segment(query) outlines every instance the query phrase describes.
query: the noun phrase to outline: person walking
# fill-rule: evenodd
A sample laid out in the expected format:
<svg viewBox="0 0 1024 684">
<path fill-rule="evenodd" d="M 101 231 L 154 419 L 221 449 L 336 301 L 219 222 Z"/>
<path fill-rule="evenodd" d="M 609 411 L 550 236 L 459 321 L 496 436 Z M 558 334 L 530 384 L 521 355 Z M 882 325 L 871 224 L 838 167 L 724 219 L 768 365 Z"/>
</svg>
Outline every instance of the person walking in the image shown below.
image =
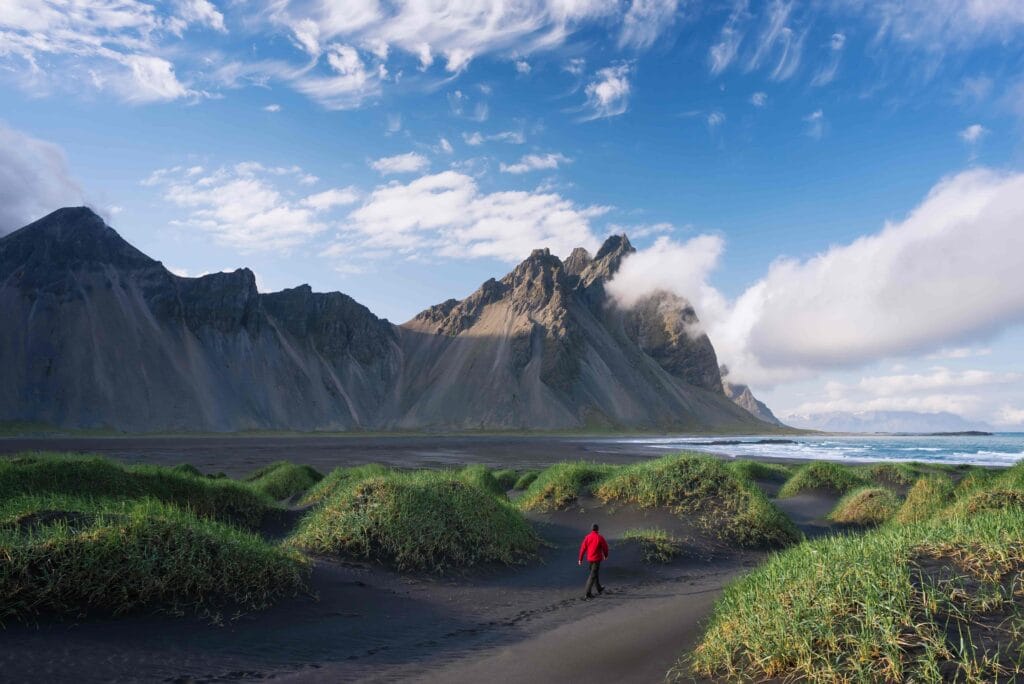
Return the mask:
<svg viewBox="0 0 1024 684">
<path fill-rule="evenodd" d="M 599 577 L 600 566 L 603 560 L 607 559 L 609 555 L 609 548 L 605 539 L 599 532 L 599 526 L 594 524 L 591 532 L 584 537 L 579 552 L 578 565 L 582 566 L 584 555 L 589 563 L 589 574 L 586 585 L 585 600 L 594 599 L 592 591 L 596 587 L 598 594 L 602 594 L 604 590 Z"/>
</svg>

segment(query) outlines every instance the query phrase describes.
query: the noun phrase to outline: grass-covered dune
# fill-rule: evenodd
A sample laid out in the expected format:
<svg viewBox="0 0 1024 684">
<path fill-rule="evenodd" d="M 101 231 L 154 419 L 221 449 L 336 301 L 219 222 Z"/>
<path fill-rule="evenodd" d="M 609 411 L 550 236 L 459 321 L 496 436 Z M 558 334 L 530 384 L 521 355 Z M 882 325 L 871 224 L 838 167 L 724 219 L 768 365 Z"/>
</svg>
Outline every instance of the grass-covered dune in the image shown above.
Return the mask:
<svg viewBox="0 0 1024 684">
<path fill-rule="evenodd" d="M 323 554 L 337 554 L 381 562 L 403 570 L 439 572 L 493 562 L 511 564 L 523 562 L 537 551 L 539 540 L 520 512 L 496 493 L 492 485 L 494 477 L 474 471 L 421 471 L 411 472 L 365 470 L 359 473 L 348 472 L 333 478 L 335 484 L 320 499 L 319 505 L 308 514 L 287 542 L 289 546 Z"/>
<path fill-rule="evenodd" d="M 323 479 L 323 475 L 310 466 L 296 464 L 286 461 L 279 461 L 263 467 L 247 475 L 244 480 L 250 487 L 259 493 L 277 501 L 288 499 L 299 494 L 306 492 Z"/>
<path fill-rule="evenodd" d="M 802 466 L 788 479 L 779 492 L 779 498 L 785 498 L 795 496 L 803 492 L 818 490 L 828 490 L 841 495 L 859 487 L 868 485 L 869 481 L 862 474 L 851 468 L 840 464 L 822 461 L 814 461 Z"/>
<path fill-rule="evenodd" d="M 523 510 L 534 511 L 547 511 L 564 509 L 576 501 L 581 496 L 590 494 L 593 488 L 616 471 L 618 466 L 581 461 L 573 462 L 557 463 L 539 472 L 527 486 L 523 495 L 517 503 Z"/>
<path fill-rule="evenodd" d="M 691 514 L 708 529 L 720 536 L 748 547 L 782 547 L 799 541 L 803 536 L 779 509 L 775 507 L 752 481 L 738 474 L 724 461 L 712 457 L 683 454 L 620 467 L 594 488 L 594 494 L 605 503 L 629 503 L 645 508 L 665 507 L 678 514 Z"/>
<path fill-rule="evenodd" d="M 127 466 L 100 457 L 42 453 L 33 453 L 0 460 L 0 500 L 20 495 L 61 494 L 95 498 L 122 499 L 152 498 L 191 510 L 195 515 L 256 527 L 273 506 L 271 498 L 239 482 L 222 478 L 208 478 L 186 469 L 143 465 Z"/>
<path fill-rule="evenodd" d="M 642 556 L 646 563 L 667 563 L 682 553 L 683 547 L 683 542 L 665 530 L 657 528 L 640 528 L 627 530 L 621 538 L 626 542 L 635 542 L 639 544 Z"/>
<path fill-rule="evenodd" d="M 296 594 L 304 588 L 309 564 L 298 554 L 269 545 L 259 537 L 226 524 L 198 517 L 176 506 L 148 498 L 133 500 L 92 499 L 63 494 L 16 495 L 4 498 L 0 504 L 0 623 L 12 620 L 31 620 L 42 614 L 77 616 L 89 613 L 116 614 L 142 608 L 173 610 L 225 605 L 232 610 L 260 608 L 281 597 Z"/>
<path fill-rule="evenodd" d="M 680 663 L 673 673 L 684 680 L 692 667 L 698 674 L 738 681 L 765 679 L 864 682 L 1017 681 L 1024 672 L 1024 463 L 1004 471 L 973 471 L 956 485 L 945 474 L 926 474 L 917 479 L 891 521 L 866 534 L 834 536 L 805 543 L 773 556 L 767 563 L 726 589 L 704 637 L 692 657 Z M 845 507 L 853 507 L 871 488 L 856 490 L 847 497 Z M 891 512 L 892 500 L 883 506 Z"/>
<path fill-rule="evenodd" d="M 834 522 L 846 524 L 866 525 L 879 525 L 889 520 L 899 509 L 901 505 L 900 499 L 889 488 L 867 486 L 852 491 L 842 497 L 828 517 Z"/>
</svg>

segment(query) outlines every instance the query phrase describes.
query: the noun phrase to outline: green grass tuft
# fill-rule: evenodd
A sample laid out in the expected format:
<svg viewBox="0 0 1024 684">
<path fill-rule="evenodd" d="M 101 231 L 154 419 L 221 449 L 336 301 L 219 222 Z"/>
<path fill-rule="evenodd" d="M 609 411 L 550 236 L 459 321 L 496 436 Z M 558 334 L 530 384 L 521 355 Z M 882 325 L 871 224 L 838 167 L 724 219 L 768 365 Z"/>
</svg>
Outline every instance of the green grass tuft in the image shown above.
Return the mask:
<svg viewBox="0 0 1024 684">
<path fill-rule="evenodd" d="M 929 519 L 946 506 L 953 500 L 954 484 L 947 475 L 941 474 L 924 475 L 917 480 L 907 493 L 905 500 L 893 518 L 894 522 L 904 524 L 924 521 Z"/>
<path fill-rule="evenodd" d="M 669 676 L 684 680 L 692 667 L 700 675 L 735 681 L 772 679 L 820 682 L 1011 681 L 1023 676 L 1024 616 L 1018 594 L 1024 574 L 1024 510 L 1012 509 L 906 525 L 888 525 L 862 535 L 835 536 L 811 541 L 774 556 L 755 571 L 728 587 L 717 605 L 705 636 L 689 661 L 681 661 Z"/>
<path fill-rule="evenodd" d="M 519 477 L 515 470 L 507 469 L 492 471 L 492 475 L 502 489 L 503 493 L 508 491 L 514 489 Z"/>
<path fill-rule="evenodd" d="M 844 494 L 854 489 L 870 483 L 852 468 L 836 463 L 820 461 L 815 461 L 800 467 L 796 472 L 783 486 L 779 492 L 779 498 L 785 498 L 793 496 L 805 491 L 824 489 L 831 490 L 839 494 Z"/>
<path fill-rule="evenodd" d="M 67 494 L 86 497 L 129 500 L 148 497 L 187 508 L 197 515 L 254 527 L 259 525 L 267 512 L 273 508 L 273 502 L 241 483 L 225 479 L 212 479 L 173 469 L 147 465 L 125 466 L 101 457 L 42 453 L 31 453 L 0 460 L 0 499 L 27 494 Z"/>
<path fill-rule="evenodd" d="M 899 509 L 901 505 L 900 499 L 889 488 L 868 486 L 851 491 L 842 497 L 828 517 L 833 522 L 848 524 L 867 525 L 879 525 L 889 520 Z"/>
<path fill-rule="evenodd" d="M 263 495 L 277 501 L 288 499 L 299 494 L 306 492 L 323 479 L 323 475 L 310 466 L 294 464 L 286 461 L 279 461 L 263 467 L 247 475 L 244 480 L 251 488 Z"/>
<path fill-rule="evenodd" d="M 330 497 L 337 491 L 349 484 L 353 481 L 374 475 L 387 475 L 395 471 L 390 468 L 376 464 L 369 464 L 359 466 L 335 468 L 308 491 L 299 503 L 305 505 L 316 503 Z"/>
<path fill-rule="evenodd" d="M 517 503 L 523 510 L 540 511 L 560 510 L 566 508 L 572 504 L 581 496 L 590 494 L 593 488 L 617 470 L 617 466 L 580 461 L 554 464 L 540 472 L 526 490 Z"/>
<path fill-rule="evenodd" d="M 771 503 L 752 481 L 738 475 L 721 460 L 706 456 L 682 454 L 625 466 L 606 478 L 595 489 L 594 494 L 604 502 L 630 503 L 645 508 L 666 507 L 678 514 L 698 514 L 697 521 L 719 536 L 749 547 L 781 547 L 798 541 L 803 537 L 789 519 Z"/>
<path fill-rule="evenodd" d="M 682 552 L 682 541 L 664 530 L 656 528 L 649 528 L 645 529 L 635 529 L 627 530 L 622 537 L 624 541 L 635 541 L 639 543 L 643 560 L 648 563 L 669 563 Z"/>
<path fill-rule="evenodd" d="M 467 483 L 497 496 L 504 498 L 507 490 L 498 482 L 491 470 L 482 465 L 471 465 L 465 467 L 458 471 L 458 477 Z"/>
<path fill-rule="evenodd" d="M 898 485 L 902 486 L 911 485 L 921 476 L 922 472 L 920 465 L 904 462 L 885 462 L 861 467 L 861 473 L 870 481 L 880 485 Z"/>
<path fill-rule="evenodd" d="M 466 567 L 491 562 L 516 564 L 534 555 L 538 546 L 538 539 L 519 511 L 489 490 L 469 483 L 461 472 L 441 471 L 392 472 L 349 479 L 306 516 L 286 544 L 318 553 L 342 555 L 390 564 L 400 570 L 442 572 L 450 568 Z"/>
<path fill-rule="evenodd" d="M 529 488 L 537 478 L 540 472 L 536 470 L 530 470 L 521 474 L 513 485 L 513 489 L 523 491 Z"/>
<path fill-rule="evenodd" d="M 0 506 L 0 623 L 11 619 L 29 621 L 41 614 L 76 617 L 89 613 L 117 614 L 141 608 L 179 611 L 186 608 L 209 609 L 223 605 L 232 610 L 261 608 L 279 598 L 296 594 L 305 587 L 309 563 L 297 553 L 273 547 L 254 535 L 225 524 L 201 518 L 169 504 L 150 499 L 131 501 L 98 500 L 59 494 L 6 497 Z"/>
<path fill-rule="evenodd" d="M 750 481 L 760 481 L 783 482 L 790 478 L 793 473 L 793 468 L 785 464 L 740 459 L 728 462 L 728 468 L 738 475 Z"/>
</svg>

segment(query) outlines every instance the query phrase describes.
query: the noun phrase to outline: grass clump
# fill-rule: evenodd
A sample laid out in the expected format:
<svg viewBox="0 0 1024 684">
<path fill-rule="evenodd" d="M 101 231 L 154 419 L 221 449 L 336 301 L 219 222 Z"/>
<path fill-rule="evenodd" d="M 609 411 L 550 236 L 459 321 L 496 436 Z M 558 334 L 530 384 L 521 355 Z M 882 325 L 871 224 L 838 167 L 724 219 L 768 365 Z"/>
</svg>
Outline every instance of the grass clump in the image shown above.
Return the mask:
<svg viewBox="0 0 1024 684">
<path fill-rule="evenodd" d="M 635 541 L 639 543 L 643 560 L 648 563 L 669 563 L 682 552 L 682 541 L 672 535 L 667 531 L 657 528 L 649 528 L 647 529 L 635 529 L 627 530 L 623 535 L 623 541 Z"/>
<path fill-rule="evenodd" d="M 862 487 L 848 493 L 842 497 L 828 517 L 833 522 L 849 524 L 866 525 L 878 525 L 887 521 L 899 510 L 901 503 L 900 499 L 889 489 L 885 487 Z"/>
<path fill-rule="evenodd" d="M 507 490 L 498 481 L 491 470 L 482 465 L 471 465 L 463 468 L 457 472 L 460 479 L 471 485 L 496 496 L 504 497 Z"/>
<path fill-rule="evenodd" d="M 844 494 L 852 490 L 869 484 L 861 475 L 851 468 L 836 463 L 820 461 L 816 461 L 800 467 L 796 472 L 783 486 L 779 492 L 779 498 L 785 498 L 793 496 L 805 491 L 820 489 L 828 489 L 840 494 Z"/>
<path fill-rule="evenodd" d="M 555 464 L 540 472 L 524 493 L 517 503 L 523 510 L 540 511 L 560 510 L 568 507 L 580 497 L 591 493 L 594 488 L 617 470 L 617 466 L 579 461 Z"/>
<path fill-rule="evenodd" d="M 277 501 L 287 499 L 307 491 L 323 479 L 323 475 L 310 466 L 296 464 L 286 461 L 279 461 L 258 469 L 248 475 L 244 479 L 254 490 Z"/>
<path fill-rule="evenodd" d="M 512 564 L 522 562 L 536 552 L 538 541 L 531 527 L 513 506 L 484 488 L 469 483 L 459 472 L 443 471 L 391 472 L 349 479 L 305 517 L 286 544 L 318 553 L 343 555 L 390 564 L 400 570 L 442 572 L 450 568 L 462 568 L 489 562 Z"/>
<path fill-rule="evenodd" d="M 712 457 L 683 454 L 625 466 L 601 482 L 594 494 L 604 502 L 631 503 L 643 508 L 666 507 L 678 514 L 696 514 L 698 522 L 719 536 L 749 547 L 778 547 L 797 542 L 802 536 L 789 519 L 771 503 L 752 481 L 738 475 L 722 461 Z"/>
<path fill-rule="evenodd" d="M 530 470 L 519 475 L 513 486 L 513 490 L 522 491 L 528 489 L 538 477 L 540 471 L 534 470 Z"/>
<path fill-rule="evenodd" d="M 0 623 L 9 620 L 28 621 L 39 615 L 78 616 L 89 613 L 118 614 L 141 608 L 180 611 L 187 608 L 210 609 L 223 605 L 233 610 L 262 608 L 280 597 L 296 594 L 305 587 L 308 562 L 297 553 L 273 547 L 256 536 L 229 525 L 202 518 L 166 503 L 147 498 L 133 501 L 96 500 L 61 494 L 19 495 L 4 500 L 0 510 Z"/>
<path fill-rule="evenodd" d="M 862 473 L 871 481 L 880 485 L 890 485 L 905 486 L 912 485 L 921 475 L 920 465 L 904 462 L 885 462 L 862 467 Z"/>
<path fill-rule="evenodd" d="M 932 517 L 952 501 L 954 486 L 952 480 L 945 474 L 932 474 L 920 477 L 909 490 L 905 499 L 900 508 L 893 517 L 894 522 L 904 524 L 926 521 Z"/>
<path fill-rule="evenodd" d="M 728 468 L 738 475 L 750 481 L 760 481 L 785 482 L 792 474 L 793 470 L 790 466 L 779 463 L 772 463 L 750 460 L 735 460 L 728 463 Z"/>
<path fill-rule="evenodd" d="M 376 475 L 387 475 L 395 471 L 387 467 L 375 463 L 350 467 L 341 467 L 334 469 L 308 490 L 299 502 L 302 506 L 319 502 L 329 497 L 353 481 Z"/>
<path fill-rule="evenodd" d="M 699 674 L 737 681 L 766 679 L 805 680 L 814 682 L 1011 681 L 1023 675 L 1024 619 L 1019 592 L 1024 570 L 1024 511 L 1013 509 L 914 524 L 886 526 L 865 534 L 828 537 L 802 544 L 770 558 L 767 563 L 727 588 L 716 608 L 707 632 L 690 660 L 681 662 L 670 674 L 679 679 L 687 677 L 689 666 Z"/>
<path fill-rule="evenodd" d="M 243 484 L 232 480 L 197 477 L 191 472 L 149 465 L 126 466 L 100 457 L 42 453 L 33 453 L 0 460 L 0 498 L 29 494 L 71 494 L 86 497 L 128 500 L 148 497 L 189 509 L 197 515 L 254 527 L 258 526 L 273 505 L 272 501 Z"/>
<path fill-rule="evenodd" d="M 511 469 L 500 469 L 502 470 L 491 471 L 494 478 L 500 486 L 503 493 L 508 491 L 514 489 L 519 477 L 516 471 Z"/>
</svg>

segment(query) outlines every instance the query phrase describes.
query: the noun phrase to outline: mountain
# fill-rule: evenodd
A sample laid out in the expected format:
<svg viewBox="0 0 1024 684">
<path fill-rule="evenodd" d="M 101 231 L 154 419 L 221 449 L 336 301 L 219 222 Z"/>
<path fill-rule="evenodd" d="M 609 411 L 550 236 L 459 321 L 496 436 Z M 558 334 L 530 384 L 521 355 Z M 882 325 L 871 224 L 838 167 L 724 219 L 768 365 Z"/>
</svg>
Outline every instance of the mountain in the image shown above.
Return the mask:
<svg viewBox="0 0 1024 684">
<path fill-rule="evenodd" d="M 723 382 L 724 393 L 727 397 L 759 419 L 767 423 L 782 427 L 783 423 L 777 418 L 766 404 L 756 398 L 748 386 L 744 384 L 735 384 L 728 382 Z"/>
<path fill-rule="evenodd" d="M 633 249 L 625 235 L 609 238 L 595 256 L 579 248 L 564 262 L 546 250 L 537 250 L 501 280 L 490 279 L 464 301 L 450 300 L 427 309 L 403 325 L 392 325 L 342 293 L 315 293 L 306 285 L 274 293 L 258 293 L 252 272 L 246 269 L 194 278 L 180 278 L 126 242 L 89 209 L 65 207 L 0 240 L 0 351 L 6 378 L 0 387 L 0 420 L 36 422 L 65 427 L 107 427 L 126 431 L 283 429 L 296 430 L 636 429 L 761 431 L 767 426 L 725 397 L 714 349 L 706 336 L 695 331 L 696 315 L 686 302 L 670 294 L 654 294 L 627 312 L 608 304 L 603 288 Z"/>
<path fill-rule="evenodd" d="M 908 411 L 878 411 L 848 412 L 837 411 L 814 414 L 787 416 L 787 423 L 796 427 L 833 432 L 894 433 L 962 432 L 975 430 L 988 431 L 993 428 L 982 422 L 970 421 L 960 416 L 947 412 L 928 413 Z"/>
</svg>

